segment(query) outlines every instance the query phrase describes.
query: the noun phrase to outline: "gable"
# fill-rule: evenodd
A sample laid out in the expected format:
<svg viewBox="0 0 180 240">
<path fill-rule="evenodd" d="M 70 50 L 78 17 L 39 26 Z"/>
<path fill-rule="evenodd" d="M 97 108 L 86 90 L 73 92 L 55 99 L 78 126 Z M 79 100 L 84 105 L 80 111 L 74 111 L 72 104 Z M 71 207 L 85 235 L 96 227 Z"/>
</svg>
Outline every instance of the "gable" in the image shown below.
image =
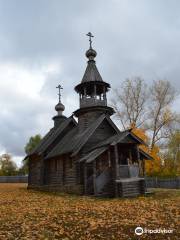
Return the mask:
<svg viewBox="0 0 180 240">
<path fill-rule="evenodd" d="M 94 147 L 101 142 L 117 134 L 117 131 L 119 131 L 110 118 L 109 119 L 105 118 L 104 119 L 95 130 L 91 136 L 90 137 L 85 144 L 82 149 L 82 152 L 86 152 L 90 150 L 89 149 Z"/>
</svg>

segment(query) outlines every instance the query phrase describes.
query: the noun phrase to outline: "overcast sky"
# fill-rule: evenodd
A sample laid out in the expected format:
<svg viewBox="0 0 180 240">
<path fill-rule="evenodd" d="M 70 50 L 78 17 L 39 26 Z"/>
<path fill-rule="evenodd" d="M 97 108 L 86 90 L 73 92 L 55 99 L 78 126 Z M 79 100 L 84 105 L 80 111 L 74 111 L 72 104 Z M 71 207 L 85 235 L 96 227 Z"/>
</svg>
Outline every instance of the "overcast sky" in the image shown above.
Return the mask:
<svg viewBox="0 0 180 240">
<path fill-rule="evenodd" d="M 88 41 L 86 33 L 90 31 L 94 34 L 93 45 L 98 54 L 96 59 L 98 68 L 104 80 L 110 83 L 113 89 L 119 86 L 126 77 L 142 76 L 148 84 L 155 79 L 169 79 L 176 88 L 180 90 L 180 1 L 176 0 L 97 0 L 88 1 L 84 0 L 10 0 L 0 0 L 0 153 L 6 152 L 11 153 L 18 164 L 24 156 L 24 147 L 30 136 L 39 133 L 43 135 L 53 126 L 52 118 L 55 114 L 54 106 L 57 102 L 57 91 L 56 87 L 59 83 L 63 85 L 62 101 L 66 107 L 65 113 L 68 117 L 78 106 L 78 97 L 74 91 L 74 86 L 80 82 L 86 67 L 86 59 L 84 54 L 88 47 Z M 179 98 L 173 108 L 178 111 L 180 100 Z"/>
</svg>

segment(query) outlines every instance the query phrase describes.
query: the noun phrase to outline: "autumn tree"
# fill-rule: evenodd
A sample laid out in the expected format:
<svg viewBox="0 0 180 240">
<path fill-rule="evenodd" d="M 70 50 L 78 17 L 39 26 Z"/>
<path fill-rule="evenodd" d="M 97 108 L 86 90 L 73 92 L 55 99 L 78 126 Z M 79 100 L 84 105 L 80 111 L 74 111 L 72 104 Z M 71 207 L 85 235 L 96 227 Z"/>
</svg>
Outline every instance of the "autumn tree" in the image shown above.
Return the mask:
<svg viewBox="0 0 180 240">
<path fill-rule="evenodd" d="M 162 168 L 162 163 L 160 155 L 160 150 L 158 146 L 156 145 L 154 145 L 153 149 L 151 149 L 148 147 L 149 141 L 150 140 L 147 134 L 147 131 L 143 129 L 139 128 L 135 128 L 137 127 L 133 124 L 131 125 L 132 131 L 133 133 L 145 142 L 146 143 L 141 145 L 138 147 L 148 154 L 154 159 L 152 160 L 144 160 L 145 170 L 145 174 L 148 176 L 157 176 L 161 174 Z"/>
<path fill-rule="evenodd" d="M 6 153 L 7 154 L 2 154 L 0 157 L 0 175 L 6 176 L 10 176 L 18 174 L 17 173 L 17 166 L 16 164 L 12 159 L 11 155 Z"/>
<path fill-rule="evenodd" d="M 112 99 L 112 105 L 115 109 L 117 118 L 120 120 L 123 128 L 126 129 L 132 124 L 135 124 L 136 127 L 141 127 L 146 120 L 146 114 L 147 112 L 146 105 L 148 98 L 148 92 L 146 84 L 145 84 L 143 79 L 139 77 L 138 77 L 131 79 L 127 79 L 121 84 L 120 88 L 115 89 L 114 92 L 114 96 Z"/>
<path fill-rule="evenodd" d="M 112 104 L 116 112 L 116 116 L 121 122 L 123 128 L 126 129 L 133 124 L 137 127 L 143 128 L 147 130 L 149 134 L 150 140 L 150 144 L 152 150 L 155 145 L 159 144 L 162 139 L 167 139 L 171 134 L 176 122 L 180 122 L 179 117 L 176 113 L 172 111 L 171 105 L 176 97 L 176 91 L 172 86 L 169 81 L 163 80 L 154 81 L 152 85 L 148 91 L 143 79 L 137 77 L 133 79 L 127 79 L 122 83 L 121 87 L 114 90 L 114 96 L 112 100 Z"/>
<path fill-rule="evenodd" d="M 114 96 L 112 100 L 112 104 L 116 112 L 116 116 L 121 122 L 122 127 L 126 129 L 133 126 L 133 131 L 135 131 L 138 136 L 145 140 L 145 135 L 148 134 L 148 139 L 146 139 L 150 145 L 150 149 L 143 149 L 146 151 L 151 151 L 149 152 L 153 157 L 155 161 L 146 161 L 146 171 L 148 175 L 158 175 L 162 174 L 163 164 L 161 156 L 162 154 L 159 147 L 162 147 L 162 143 L 166 143 L 165 139 L 168 141 L 169 138 L 176 129 L 176 124 L 180 122 L 179 117 L 172 109 L 171 106 L 176 96 L 176 91 L 172 86 L 169 81 L 163 80 L 154 81 L 148 91 L 143 79 L 137 77 L 133 79 L 127 79 L 122 83 L 121 87 L 114 90 Z"/>
<path fill-rule="evenodd" d="M 176 113 L 172 111 L 171 106 L 175 98 L 176 94 L 175 90 L 172 86 L 169 81 L 163 80 L 157 80 L 159 81 L 154 81 L 153 84 L 150 89 L 150 100 L 148 117 L 147 126 L 151 133 L 151 149 L 156 143 L 160 142 L 160 140 L 169 138 L 172 129 L 172 125 L 177 121 L 178 121 L 178 117 Z"/>
</svg>

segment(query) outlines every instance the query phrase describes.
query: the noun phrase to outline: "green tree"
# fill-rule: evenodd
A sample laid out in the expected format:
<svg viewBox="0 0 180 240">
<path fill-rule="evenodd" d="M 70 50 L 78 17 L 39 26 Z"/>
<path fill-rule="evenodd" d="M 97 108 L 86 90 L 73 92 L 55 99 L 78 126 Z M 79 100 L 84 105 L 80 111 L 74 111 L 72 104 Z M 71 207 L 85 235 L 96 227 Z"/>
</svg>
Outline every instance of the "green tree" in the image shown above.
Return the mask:
<svg viewBox="0 0 180 240">
<path fill-rule="evenodd" d="M 17 166 L 16 164 L 12 159 L 11 155 L 10 155 L 6 153 L 6 154 L 1 155 L 0 158 L 0 175 L 4 176 L 8 176 L 17 175 Z"/>
<path fill-rule="evenodd" d="M 27 155 L 31 153 L 40 142 L 41 140 L 42 139 L 40 134 L 37 134 L 37 135 L 30 137 L 30 138 L 28 142 L 25 147 L 25 152 Z"/>
<path fill-rule="evenodd" d="M 25 147 L 25 153 L 28 155 L 35 149 L 40 142 L 41 140 L 42 139 L 40 134 L 37 134 L 37 135 L 30 137 L 30 138 Z M 27 174 L 28 172 L 28 165 L 29 159 L 27 158 L 23 160 L 22 166 L 19 170 L 19 173 L 22 174 Z"/>
</svg>

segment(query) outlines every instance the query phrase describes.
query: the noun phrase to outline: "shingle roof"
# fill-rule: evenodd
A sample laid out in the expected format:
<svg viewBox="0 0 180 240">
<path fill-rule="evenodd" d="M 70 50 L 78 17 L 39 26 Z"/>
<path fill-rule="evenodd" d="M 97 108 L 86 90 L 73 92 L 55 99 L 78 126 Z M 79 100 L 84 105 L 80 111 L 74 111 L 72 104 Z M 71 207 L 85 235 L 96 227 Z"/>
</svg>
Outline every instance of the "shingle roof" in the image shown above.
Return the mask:
<svg viewBox="0 0 180 240">
<path fill-rule="evenodd" d="M 47 158 L 49 158 L 57 156 L 68 153 L 73 151 L 73 149 L 77 135 L 78 129 L 79 128 L 75 127 L 65 135 L 62 139 L 52 150 L 46 157 Z"/>
<path fill-rule="evenodd" d="M 73 118 L 71 117 L 67 118 L 69 119 L 64 120 L 64 122 L 62 122 L 58 128 L 52 128 L 45 136 L 40 142 L 38 146 L 34 149 L 30 155 L 35 154 L 40 154 L 46 150 L 57 138 L 63 131 L 64 130 L 65 130 L 70 123 L 73 122 L 75 126 L 77 124 Z"/>
<path fill-rule="evenodd" d="M 140 148 L 139 147 L 139 151 L 141 155 L 142 155 L 144 159 L 151 160 L 153 160 L 153 157 L 148 154 L 148 153 L 144 151 Z"/>
<path fill-rule="evenodd" d="M 76 127 L 63 138 L 52 150 L 47 156 L 47 158 L 54 157 L 63 154 L 72 152 L 71 153 L 73 154 L 70 156 L 75 156 L 81 149 L 88 140 L 90 137 L 101 123 L 105 119 L 109 122 L 116 131 L 117 132 L 119 131 L 110 118 L 104 114 L 103 114 L 95 121 L 84 131 L 79 133 L 78 130 L 78 128 Z"/>
<path fill-rule="evenodd" d="M 119 131 L 119 133 L 114 135 L 103 141 L 102 141 L 94 147 L 90 149 L 90 151 L 96 148 L 97 148 L 111 144 L 109 145 L 116 145 L 118 143 L 128 143 L 126 139 L 126 137 L 130 136 L 131 137 L 136 141 L 138 142 L 136 143 L 142 144 L 142 142 L 140 138 L 139 138 L 134 134 L 132 134 L 131 130 L 126 130 L 122 132 Z"/>
<path fill-rule="evenodd" d="M 79 138 L 79 142 L 77 142 L 76 148 L 74 150 L 72 156 L 76 155 L 84 145 L 90 137 L 95 131 L 98 127 L 103 121 L 105 118 L 114 129 L 118 134 L 119 130 L 120 129 L 118 129 L 110 118 L 110 117 L 104 114 L 102 114 L 99 118 L 90 125 L 89 128 L 88 128 L 81 134 L 80 134 Z"/>
<path fill-rule="evenodd" d="M 40 142 L 30 154 L 30 155 L 34 154 L 38 154 L 44 147 L 46 144 L 48 140 L 51 136 L 51 134 L 52 136 L 55 130 L 53 127 L 51 130 L 50 128 L 50 131 L 44 136 Z"/>
<path fill-rule="evenodd" d="M 57 156 L 68 153 L 71 153 L 71 156 L 75 156 L 81 149 L 92 135 L 105 118 L 106 119 L 116 131 L 115 135 L 95 145 L 93 148 L 89 149 L 89 151 L 109 145 L 114 145 L 118 143 L 126 143 L 126 137 L 129 136 L 133 138 L 138 143 L 142 143 L 142 141 L 135 135 L 130 131 L 132 130 L 127 130 L 123 132 L 120 132 L 119 130 L 112 121 L 108 115 L 102 114 L 99 118 L 90 125 L 87 129 L 82 132 L 79 133 L 78 128 L 77 126 L 74 126 L 72 130 L 67 133 L 52 150 L 53 151 L 49 152 L 46 158 L 49 158 Z"/>
<path fill-rule="evenodd" d="M 125 137 L 129 137 L 129 136 L 134 139 L 137 143 L 142 144 L 144 144 L 144 141 L 138 137 L 138 136 L 131 132 L 131 130 L 126 130 L 122 132 L 118 135 L 117 136 L 112 143 L 112 145 L 114 145 L 118 143 L 128 143 L 127 138 Z"/>
<path fill-rule="evenodd" d="M 96 159 L 96 158 L 108 149 L 108 147 L 100 147 L 102 148 L 98 148 L 92 151 L 81 158 L 80 157 L 79 162 L 86 161 L 86 163 L 89 163 Z"/>
<path fill-rule="evenodd" d="M 103 80 L 98 70 L 94 61 L 89 61 L 83 77 L 81 83 L 94 81 L 98 81 L 103 82 Z"/>
<path fill-rule="evenodd" d="M 112 136 L 105 140 L 100 142 L 100 143 L 96 145 L 96 149 L 97 148 L 108 145 L 111 144 L 109 145 L 114 145 L 124 139 L 128 134 L 124 132 L 119 132 L 119 133 Z"/>
</svg>

